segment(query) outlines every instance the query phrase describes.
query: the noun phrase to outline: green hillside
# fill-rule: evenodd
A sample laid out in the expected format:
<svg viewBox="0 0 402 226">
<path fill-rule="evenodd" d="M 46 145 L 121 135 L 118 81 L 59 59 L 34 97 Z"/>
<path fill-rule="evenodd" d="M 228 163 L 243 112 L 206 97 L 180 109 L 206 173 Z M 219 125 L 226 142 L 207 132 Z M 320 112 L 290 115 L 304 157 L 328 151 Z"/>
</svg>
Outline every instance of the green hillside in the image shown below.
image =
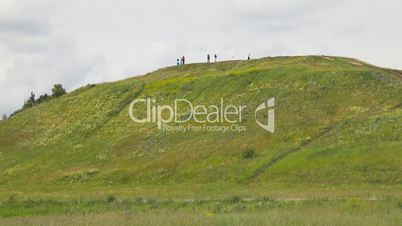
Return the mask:
<svg viewBox="0 0 402 226">
<path fill-rule="evenodd" d="M 284 198 L 306 196 L 355 195 L 369 196 L 374 194 L 401 195 L 402 175 L 402 72 L 373 66 L 353 59 L 345 58 L 314 56 L 299 57 L 278 57 L 247 61 L 232 61 L 209 64 L 192 64 L 161 69 L 146 75 L 116 82 L 91 85 L 81 88 L 61 97 L 25 110 L 0 123 L 0 200 L 14 196 L 18 199 L 41 198 L 71 199 L 85 197 L 105 197 L 112 194 L 118 197 L 192 198 L 229 197 L 236 194 L 245 197 L 271 196 Z M 239 125 L 247 127 L 247 132 L 165 132 L 158 129 L 155 123 L 138 124 L 131 120 L 128 113 L 129 105 L 135 98 L 155 98 L 159 104 L 172 104 L 176 98 L 185 98 L 196 104 L 219 104 L 222 97 L 227 104 L 246 105 L 245 119 Z M 270 97 L 275 97 L 276 133 L 270 133 L 259 127 L 254 121 L 254 109 Z"/>
</svg>

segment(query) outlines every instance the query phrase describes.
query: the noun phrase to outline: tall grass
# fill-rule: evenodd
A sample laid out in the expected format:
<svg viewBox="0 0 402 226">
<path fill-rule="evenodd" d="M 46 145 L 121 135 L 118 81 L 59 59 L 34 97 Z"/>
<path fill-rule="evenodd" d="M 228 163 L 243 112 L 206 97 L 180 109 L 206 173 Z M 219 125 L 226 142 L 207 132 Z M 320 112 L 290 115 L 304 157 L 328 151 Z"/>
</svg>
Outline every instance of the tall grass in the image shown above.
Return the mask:
<svg viewBox="0 0 402 226">
<path fill-rule="evenodd" d="M 245 202 L 240 200 L 233 201 L 229 199 L 220 201 L 208 202 L 178 203 L 171 202 L 154 203 L 147 205 L 141 204 L 141 208 L 131 208 L 127 205 L 125 210 L 119 207 L 107 212 L 94 211 L 89 213 L 85 212 L 63 213 L 51 215 L 27 216 L 0 218 L 0 225 L 83 225 L 139 225 L 168 226 L 187 225 L 191 226 L 226 225 L 230 226 L 239 225 L 245 226 L 252 225 L 347 225 L 399 225 L 402 220 L 402 210 L 401 201 L 389 199 L 376 201 L 352 199 L 342 200 L 316 200 L 294 201 L 277 201 L 266 199 Z M 116 206 L 122 205 L 123 201 Z"/>
</svg>

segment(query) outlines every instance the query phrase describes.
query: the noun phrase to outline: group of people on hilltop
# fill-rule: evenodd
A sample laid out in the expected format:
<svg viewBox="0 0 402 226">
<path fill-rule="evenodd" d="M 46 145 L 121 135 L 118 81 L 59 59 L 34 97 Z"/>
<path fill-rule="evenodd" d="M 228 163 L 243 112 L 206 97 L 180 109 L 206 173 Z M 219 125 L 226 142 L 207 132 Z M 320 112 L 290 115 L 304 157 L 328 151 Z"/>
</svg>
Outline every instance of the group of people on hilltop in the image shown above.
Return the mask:
<svg viewBox="0 0 402 226">
<path fill-rule="evenodd" d="M 177 66 L 182 65 L 186 64 L 185 63 L 185 58 L 186 60 L 185 56 L 183 56 L 179 59 L 178 57 L 176 61 L 177 65 Z"/>
<path fill-rule="evenodd" d="M 208 52 L 207 57 L 207 63 L 210 63 L 211 59 L 211 56 Z M 217 62 L 217 56 L 218 58 L 217 54 L 214 54 L 214 62 Z"/>
<path fill-rule="evenodd" d="M 177 58 L 176 61 L 177 66 L 182 65 L 184 65 L 186 60 L 185 56 L 180 57 L 182 58 Z M 211 56 L 208 52 L 207 57 L 207 63 L 210 63 L 211 61 Z M 214 57 L 214 62 L 217 62 L 218 55 L 216 53 L 212 56 Z M 251 57 L 249 53 L 247 60 L 250 61 L 251 59 Z"/>
</svg>

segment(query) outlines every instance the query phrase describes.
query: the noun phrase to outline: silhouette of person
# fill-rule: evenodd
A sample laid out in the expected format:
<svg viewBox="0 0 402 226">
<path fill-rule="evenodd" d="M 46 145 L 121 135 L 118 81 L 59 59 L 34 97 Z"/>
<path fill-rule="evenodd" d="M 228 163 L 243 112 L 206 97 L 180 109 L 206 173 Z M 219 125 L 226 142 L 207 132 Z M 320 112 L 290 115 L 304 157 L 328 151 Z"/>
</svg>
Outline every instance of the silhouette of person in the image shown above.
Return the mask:
<svg viewBox="0 0 402 226">
<path fill-rule="evenodd" d="M 210 58 L 211 58 L 210 54 L 207 54 L 207 63 L 210 63 Z"/>
<path fill-rule="evenodd" d="M 217 54 L 214 54 L 214 59 L 216 63 L 217 61 Z"/>
<path fill-rule="evenodd" d="M 178 57 L 176 61 L 177 65 L 178 67 L 180 64 L 180 59 Z"/>
</svg>

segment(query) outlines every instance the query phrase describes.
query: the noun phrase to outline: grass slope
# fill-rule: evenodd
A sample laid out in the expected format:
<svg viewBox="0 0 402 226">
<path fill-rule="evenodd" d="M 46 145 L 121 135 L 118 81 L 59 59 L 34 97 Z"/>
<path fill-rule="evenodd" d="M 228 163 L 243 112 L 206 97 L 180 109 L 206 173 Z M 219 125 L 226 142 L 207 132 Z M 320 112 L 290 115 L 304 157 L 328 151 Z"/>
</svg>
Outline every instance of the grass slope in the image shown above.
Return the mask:
<svg viewBox="0 0 402 226">
<path fill-rule="evenodd" d="M 246 197 L 271 196 L 287 198 L 293 195 L 307 197 L 335 195 L 395 195 L 400 197 L 402 185 L 402 76 L 400 71 L 380 68 L 352 59 L 316 56 L 299 57 L 278 57 L 247 61 L 233 61 L 210 64 L 194 64 L 161 69 L 143 76 L 116 82 L 83 87 L 62 97 L 26 110 L 0 124 L 0 199 L 15 197 L 19 199 L 51 198 L 62 200 L 81 198 L 97 198 L 112 194 L 123 197 L 192 198 L 210 198 L 229 197 L 236 194 Z M 155 124 L 134 124 L 128 116 L 128 106 L 134 98 L 154 97 L 161 103 L 172 103 L 175 98 L 186 98 L 196 104 L 219 104 L 222 97 L 230 104 L 247 105 L 246 120 L 241 123 L 249 129 L 246 133 L 193 132 L 183 133 L 168 133 L 159 131 Z M 254 108 L 271 97 L 276 97 L 276 133 L 270 134 L 258 127 L 254 121 Z M 256 157 L 244 159 L 242 153 L 249 148 L 256 150 Z"/>
</svg>

